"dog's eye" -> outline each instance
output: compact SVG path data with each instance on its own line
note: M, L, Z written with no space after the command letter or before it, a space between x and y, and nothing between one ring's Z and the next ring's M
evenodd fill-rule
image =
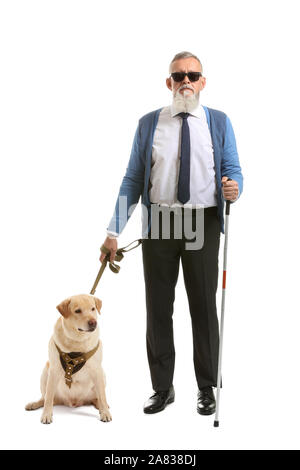
M93 307L92 310L93 311L96 309Z
M75 313L80 314L81 312L81 310L80 309L77 309L76 308Z

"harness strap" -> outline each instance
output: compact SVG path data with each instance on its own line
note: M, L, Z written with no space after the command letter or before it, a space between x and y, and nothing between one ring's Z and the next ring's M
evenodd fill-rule
M86 353L76 352L64 353L66 352L61 351L56 342L55 345L59 353L60 357L61 364L65 372L65 382L68 387L71 388L72 380L72 376L82 368L85 364L88 359L96 352L99 347L100 342L98 342L97 346L92 350Z

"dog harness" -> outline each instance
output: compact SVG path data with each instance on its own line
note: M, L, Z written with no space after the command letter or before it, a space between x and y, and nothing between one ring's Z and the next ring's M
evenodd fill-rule
M76 352L72 352L66 353L60 350L56 343L55 344L60 356L60 361L63 368L65 372L65 382L68 387L71 388L72 380L72 375L79 371L83 367L87 361L97 350L99 346L100 342L98 342L97 346L92 350L86 353Z

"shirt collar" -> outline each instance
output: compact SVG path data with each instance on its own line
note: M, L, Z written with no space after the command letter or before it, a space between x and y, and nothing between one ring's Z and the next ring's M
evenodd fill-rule
M192 111L189 114L198 118L204 120L206 119L205 112L203 107L199 102L197 107ZM172 103L170 107L171 117L177 116L178 112L174 110L173 103Z

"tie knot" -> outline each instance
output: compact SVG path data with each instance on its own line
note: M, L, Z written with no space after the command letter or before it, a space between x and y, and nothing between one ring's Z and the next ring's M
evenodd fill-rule
M183 118L181 119L187 119L189 117L190 113L188 113L182 112L177 115Z

